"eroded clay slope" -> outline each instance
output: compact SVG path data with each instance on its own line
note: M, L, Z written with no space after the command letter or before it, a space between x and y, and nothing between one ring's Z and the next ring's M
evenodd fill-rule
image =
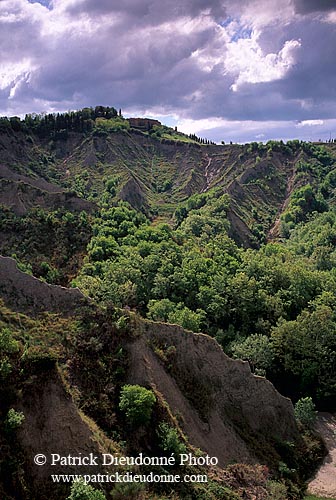
M16 172L4 165L0 165L0 204L5 206L10 209L17 215L21 216L26 214L32 208L39 207L44 209L57 210L61 208L71 211L78 212L85 211L90 213L97 209L93 203L83 199L55 184L48 182L41 177L33 178Z
M79 306L88 301L78 289L72 289L48 284L19 270L14 259L7 257L0 256L0 296L9 307L16 311L31 312L35 313L44 311L69 313L75 310Z
M268 461L274 445L274 440L297 440L298 434L291 401L279 394L271 383L264 378L252 375L248 363L229 359L215 340L206 335L189 332L177 326L148 322L144 322L144 332L135 342L129 345L130 361L129 382L153 386L164 396L174 414L178 415L181 426L191 443L219 459L219 463L223 466L232 461L251 462L264 459Z
M71 397L66 391L56 369L42 373L38 379L33 377L25 384L22 393L21 400L16 404L16 408L24 413L25 419L19 432L19 440L25 454L25 468L27 475L33 483L37 499L42 500L50 498L49 494L57 491L57 485L53 484L50 474L90 474L102 472L102 468L94 465L72 465L62 466L59 461L53 460L52 454L57 454L63 457L70 455L75 456L98 456L104 451L97 442L92 429L79 413ZM39 454L43 454L47 460L45 465L39 466L34 463L34 457Z
M129 383L151 386L161 393L178 419L191 444L218 458L221 467L233 461L254 463L259 461L270 464L278 459L274 450L274 444L277 439L295 441L298 437L292 404L290 400L280 395L269 381L251 374L248 363L233 360L226 356L218 343L207 335L189 332L178 326L152 322L144 320L137 320L133 332L134 340L127 343L129 372L127 378ZM75 312L85 299L79 290L49 285L18 270L13 259L0 257L0 296L16 310L38 312L42 310ZM50 387L50 393L55 389Z

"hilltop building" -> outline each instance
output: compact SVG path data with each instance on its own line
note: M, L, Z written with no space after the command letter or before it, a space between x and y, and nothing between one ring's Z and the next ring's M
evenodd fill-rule
M145 132L147 132L153 128L155 126L161 126L161 122L157 120L153 119L143 118L127 118L128 122L130 123L130 127L133 128L141 130Z

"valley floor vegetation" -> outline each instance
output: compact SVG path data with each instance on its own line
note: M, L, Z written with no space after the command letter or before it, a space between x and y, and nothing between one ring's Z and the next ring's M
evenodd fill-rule
M257 250L239 248L227 234L226 212L229 202L228 197L215 190L204 194L193 196L175 212L175 227L165 224L152 225L146 217L123 202L112 208L103 208L93 227L93 233L83 267L72 283L98 302L110 302L121 308L129 308L152 320L178 324L195 332L205 332L216 338L226 352L231 356L249 361L252 371L273 381L280 391L296 400L311 396L319 409L334 410L336 381L336 325L335 308L336 279L335 268L336 214L333 209L321 214L313 214L307 222L299 224L291 233L290 238L282 243L270 243Z

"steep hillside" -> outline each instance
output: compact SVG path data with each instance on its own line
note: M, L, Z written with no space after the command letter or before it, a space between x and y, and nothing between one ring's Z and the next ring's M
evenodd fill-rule
M69 313L75 308L86 304L87 300L79 290L60 287L42 282L36 278L20 271L17 267L13 259L0 256L0 292L1 296L9 307L14 310L26 312L29 311L33 314L44 312L60 312Z
M312 427L316 411L336 411L336 272L336 145L306 143L298 141L219 145L182 133L149 119L124 119L115 109L99 106L61 115L27 116L24 120L0 118L0 398L0 444L6 451L0 474L0 493L6 498L65 500L70 490L66 484L56 488L44 480L51 469L36 470L29 457L45 444L41 429L50 434L49 445L65 452L63 439L79 450L112 450L123 456L142 452L150 457L188 452L197 456L216 455L219 464L205 468L210 482L178 485L117 486L99 485L112 498L219 500L256 499L301 500L306 481L321 459L324 450ZM204 472L204 466L186 465L168 471L198 474ZM66 424L56 423L52 414L59 415Z
M287 398L282 398L266 379L252 375L247 362L235 361L226 356L218 344L206 335L187 332L177 326L145 322L141 327L143 334L129 345L130 357L130 368L127 379L131 383L155 387L164 397L174 414L178 414L182 428L193 445L218 458L220 465L224 466L232 461L248 463L253 463L258 460L265 461L266 456L271 456L275 440L295 441L298 436L291 402Z
M195 193L206 192L212 188L217 188L230 195L231 202L228 217L231 223L231 235L240 243L257 245L268 233L271 238L279 236L277 220L288 204L289 199L293 191L307 182L317 183L319 175L333 171L335 160L335 147L330 143L323 152L320 147L293 141L286 144L269 141L266 145L255 143L248 145L207 145L192 141L184 141L184 135L170 135L171 139L130 128L121 126L124 122L119 118L118 126L109 124L111 120L96 118L91 124L90 130L84 132L75 127L62 133L44 133L25 122L16 130L8 126L0 132L0 160L2 183L0 202L7 206L14 206L17 213L22 215L34 202L43 208L53 209L60 205L70 210L92 211L94 207L74 197L73 191L92 202L98 201L109 184L109 199L114 200L120 198L129 202L135 208L143 211L152 218L158 217L170 221L177 205ZM71 189L71 194L63 192Z
M2 420L10 407L24 414L24 420L18 430L2 431L0 438L3 445L11 444L15 459L8 450L3 457L0 489L6 498L65 499L67 484L56 485L51 482L51 474L65 473L61 465L50 466L51 454L56 452L62 456L110 453L125 455L134 452L161 453L155 430L163 420L177 427L192 454L197 448L219 459L219 467L194 469L209 474L209 499L238 498L241 485L249 499L257 492L263 500L269 498L271 485L267 483L268 472L261 472L256 463L268 464L272 474L277 475L277 467L285 455L280 443L291 442L294 460L303 461L304 444L299 435L290 401L280 396L269 382L251 374L248 363L229 359L214 340L205 335L197 335L175 326L141 321L131 315L123 327L116 311L100 311L92 307L83 310L69 291L60 287L51 288L59 301L53 303L53 309L68 319L49 314L49 346L42 342L44 333L37 326L44 316L36 316L49 306L50 286L20 272L5 258L1 263L7 265L6 277L12 284L10 290L0 289L4 304L1 308L1 326L12 329L18 348L11 352L12 373L7 377L7 388L1 387L3 402L0 416ZM125 383L138 384L152 389L157 400L150 428L133 428L131 435L117 405L120 390ZM103 473L105 468L69 466L65 469L67 474ZM182 498L191 493L194 498L204 498L198 484L175 491ZM33 465L32 458L42 451L47 458L47 466ZM6 308L16 297L22 312L19 317ZM112 430L126 441L119 444L110 440ZM80 408L99 423L100 428L80 412ZM231 462L251 464L247 466L226 467ZM30 346L22 356L24 339ZM6 481L6 471L11 474L12 480ZM108 467L108 472L124 469ZM102 484L104 489L110 490L110 486ZM156 498L153 491L148 498ZM19 474L20 482L14 480ZM220 491L226 496L218 497ZM69 317L70 306L73 316Z

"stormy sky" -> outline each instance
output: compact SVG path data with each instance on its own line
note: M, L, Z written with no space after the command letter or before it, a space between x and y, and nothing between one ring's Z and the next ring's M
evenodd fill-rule
M35 112L56 112L102 104L121 108L125 116L147 116L154 117L187 133L191 132L213 140L241 142L299 138L309 140L336 138L336 0L39 0L0 0L0 114L9 116Z

